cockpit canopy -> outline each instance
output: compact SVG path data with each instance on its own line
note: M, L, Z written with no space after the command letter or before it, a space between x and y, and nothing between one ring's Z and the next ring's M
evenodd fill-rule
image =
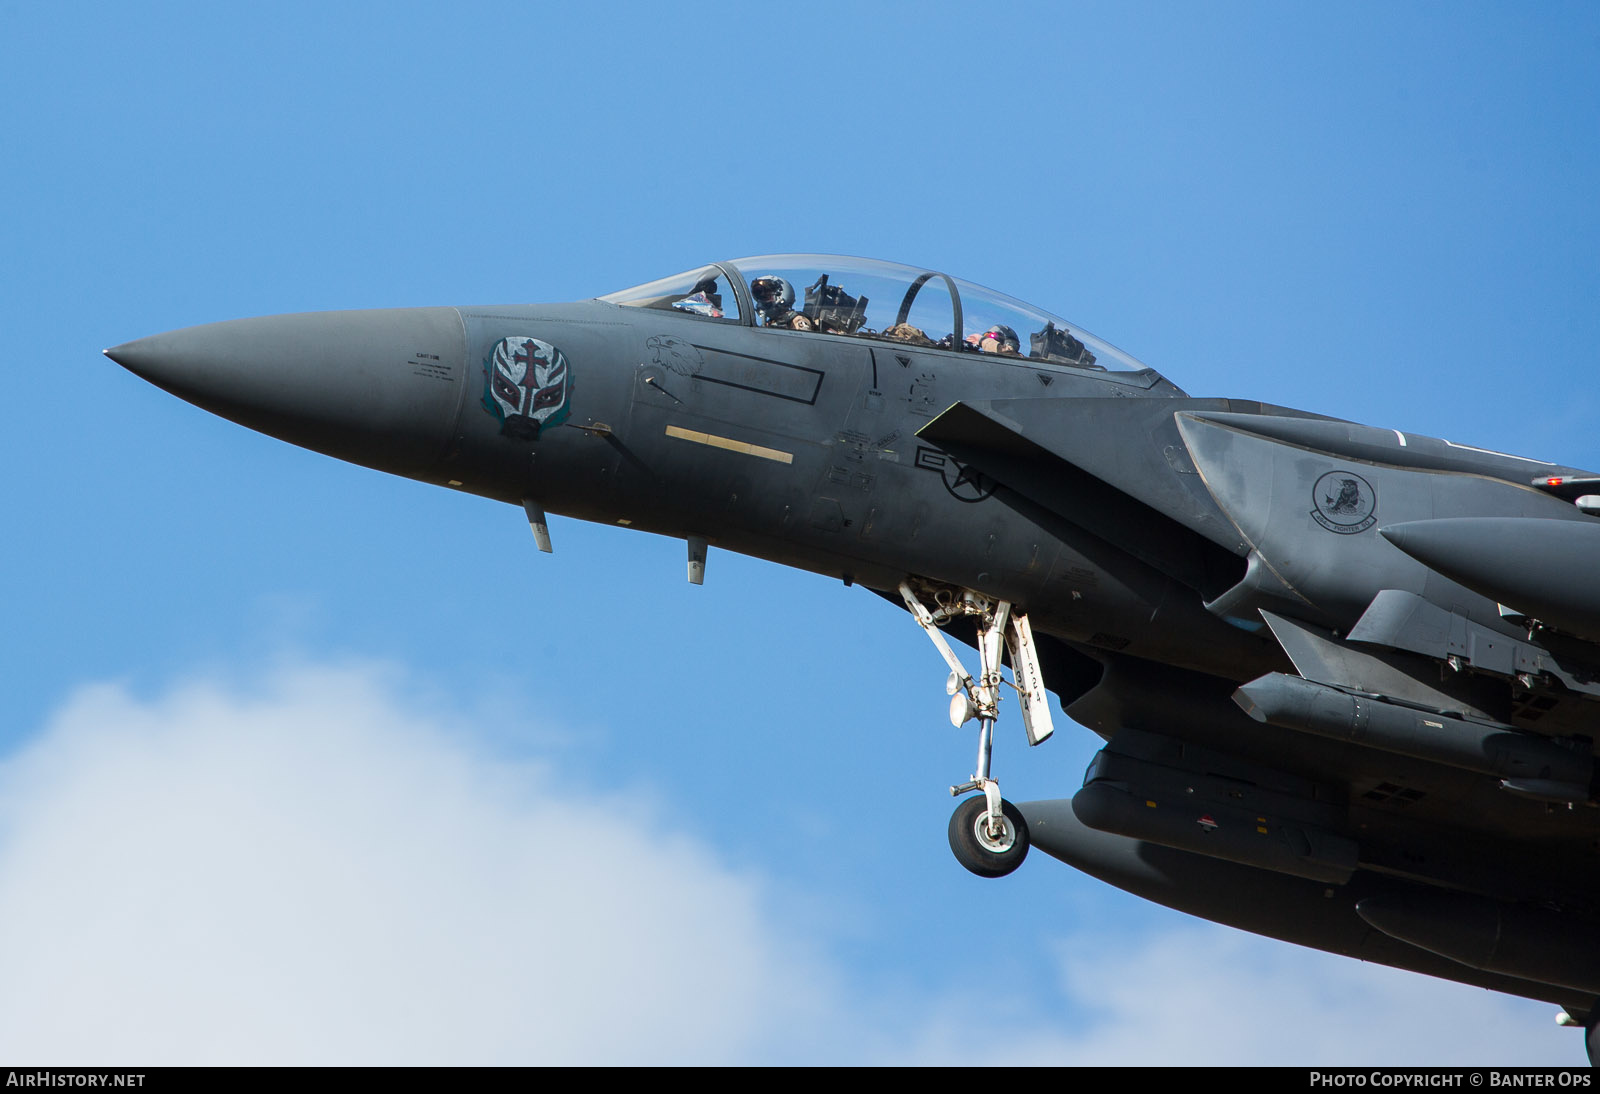
M998 292L937 272L885 261L838 256L789 254L751 257L713 264L600 297L614 304L672 311L713 321L876 339L929 348L994 354L1100 371L1140 371L1147 367L1129 355L1059 317Z

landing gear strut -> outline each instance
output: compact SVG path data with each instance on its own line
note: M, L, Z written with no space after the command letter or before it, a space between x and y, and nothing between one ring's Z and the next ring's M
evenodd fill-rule
M1016 807L1002 798L997 781L991 777L993 734L1000 699L1002 642L1009 648L1024 725L1030 745L1038 745L1054 731L1031 628L1025 615L1013 612L1009 601L993 600L970 590L933 589L934 610L927 608L908 581L898 588L909 610L930 637L951 670L946 689L951 698L950 721L958 728L975 718L980 723L976 771L968 781L950 788L952 797L979 790L984 797L970 799L957 808L950 822L949 836L953 852L962 865L979 876L1000 877L1018 868L1029 847L1026 824ZM960 616L971 618L977 631L980 671L976 681L965 669L938 627Z

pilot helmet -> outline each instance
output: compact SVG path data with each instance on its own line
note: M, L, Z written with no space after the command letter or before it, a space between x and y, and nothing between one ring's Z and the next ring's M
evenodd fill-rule
M753 280L750 284L751 293L758 311L766 315L781 316L792 310L796 297L792 285L785 279L772 275L763 275Z
M997 324L990 327L980 338L980 346L984 342L991 340L996 343L996 348L990 352L1013 353L1020 353L1020 342L1018 336L1014 330L1007 325Z

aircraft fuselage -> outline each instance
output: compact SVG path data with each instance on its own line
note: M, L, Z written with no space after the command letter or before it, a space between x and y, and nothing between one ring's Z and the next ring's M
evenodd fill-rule
M684 539L693 576L707 544L817 573L934 610L935 622L986 653L984 673L951 688L982 726L980 770L967 788L985 791L968 868L1008 823L987 767L1003 636L1015 668L1028 645L1068 714L1109 741L1076 797L1021 807L1035 846L1145 897L1263 934L1555 1002L1586 1020L1600 991L1600 968L1582 956L1600 929L1593 715L1600 697L1600 592L1586 563L1600 547L1583 471L1246 401L1193 398L1111 348L1035 309L931 272L840 259L873 293L845 294L821 276L801 303L788 280L755 272L803 255L718 265L586 303L303 314L224 322L145 338L107 352L136 373L194 403L262 432L369 467L523 507L541 536L546 512Z

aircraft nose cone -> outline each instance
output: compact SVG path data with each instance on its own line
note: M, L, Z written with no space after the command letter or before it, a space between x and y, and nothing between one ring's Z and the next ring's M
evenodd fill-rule
M105 351L107 356L140 377L192 403L251 428L330 455L402 474L419 474L436 463L452 433L465 382L465 338L459 313L451 307L297 314L237 320L177 330L132 341Z
M129 342L103 351L106 356L142 378L160 385L161 363L164 356L161 351L162 335Z

